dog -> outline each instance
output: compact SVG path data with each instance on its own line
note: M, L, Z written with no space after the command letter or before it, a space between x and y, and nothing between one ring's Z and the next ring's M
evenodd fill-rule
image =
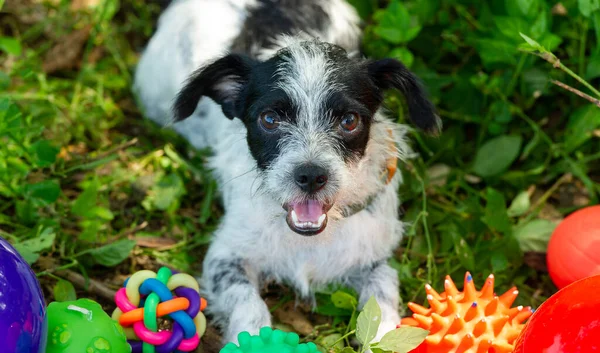
M271 281L287 284L294 288L300 299L314 302L314 292L332 283L348 286L358 291L360 307L373 295L381 307L382 321L374 343L399 323L399 275L386 263L401 240L403 225L398 218L400 173L395 173L396 163L412 154L404 138L408 128L387 118L382 104L385 90L398 89L404 94L412 123L424 131L436 133L441 129L440 120L419 81L402 63L394 59L366 60L359 55L360 20L354 9L343 0L179 0L171 3L159 19L157 29L141 56L135 75L134 90L145 116L162 125L169 124L196 148L212 148L209 163L219 183L225 212L204 260L200 284L209 304L207 309L215 324L222 329L224 342L237 342L237 334L244 330L256 335L261 327L272 325L269 309L261 297L260 288Z

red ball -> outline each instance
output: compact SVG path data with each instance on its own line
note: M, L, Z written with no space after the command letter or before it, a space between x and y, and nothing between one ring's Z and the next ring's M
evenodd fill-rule
M600 274L600 205L585 208L577 211L565 218L556 228L549 242L547 253L547 265L550 276L557 287L562 288L574 282L583 278L595 275Z
M414 349L409 352L410 353L427 353L427 345L425 341L418 346Z
M560 290L541 305L529 320L524 329L515 342L515 348L513 353L585 353L600 352L600 297L598 293L600 286L600 276L593 276L576 282Z

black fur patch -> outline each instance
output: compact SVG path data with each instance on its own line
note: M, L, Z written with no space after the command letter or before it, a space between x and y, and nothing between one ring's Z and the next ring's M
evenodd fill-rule
M368 70L370 75L377 86L384 90L393 88L401 91L405 97L408 106L409 116L411 120L416 126L425 131L435 134L440 133L441 124L439 117L435 114L435 110L418 78L411 72L400 62L394 59L385 59L372 62L368 65Z
M220 260L215 260L209 263L208 266L211 270L212 274L210 278L213 286L213 292L218 293L235 284L250 284L246 272L243 267L241 259L218 259Z
M330 22L329 17L322 7L324 1L314 0L258 0L258 6L253 7L248 13L243 27L239 35L234 41L232 45L232 51L247 53L254 56L257 49L268 47L272 45L273 36L283 34L291 35L296 34L299 30L308 29L315 30L322 32Z

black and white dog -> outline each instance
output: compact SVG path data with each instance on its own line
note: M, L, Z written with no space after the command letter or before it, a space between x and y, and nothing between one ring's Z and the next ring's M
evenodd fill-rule
M398 325L399 286L397 274L386 262L401 239L403 227L397 216L400 173L394 173L397 158L407 157L410 151L404 139L407 128L385 118L381 107L384 89L399 89L405 95L411 121L422 130L437 132L440 128L439 119L414 75L399 62L391 59L368 61L358 56L360 38L359 19L354 9L343 0L177 0L168 7L159 20L158 27L141 58L135 77L135 90L146 116L163 125L174 121L173 128L198 148L210 147L214 152L210 162L219 181L226 211L205 259L201 283L209 304L208 311L223 329L225 341L236 342L239 331L258 332L259 328L271 325L270 313L258 290L267 281L284 282L294 287L301 298L310 300L315 290L331 283L346 284L359 292L361 305L374 295L382 310L382 324L375 341Z

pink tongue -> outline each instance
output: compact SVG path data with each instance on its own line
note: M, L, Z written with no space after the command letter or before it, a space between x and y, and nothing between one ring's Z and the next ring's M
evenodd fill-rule
M309 221L315 223L317 223L319 219L323 213L323 205L317 201L313 200L309 200L300 203L296 203L292 204L293 210L294 210L299 221L305 222Z

